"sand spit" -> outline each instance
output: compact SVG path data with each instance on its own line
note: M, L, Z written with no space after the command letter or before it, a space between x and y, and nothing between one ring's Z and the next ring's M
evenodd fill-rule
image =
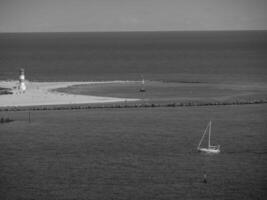
M75 104L79 104L102 103L120 102L129 101L136 101L140 99L133 99L106 97L95 96L81 95L75 95L63 93L58 92L54 91L55 89L67 87L75 85L86 84L97 84L102 83L100 84L121 83L127 83L130 81L115 81L93 82L26 82L27 87L27 91L25 93L21 93L16 89L15 89L18 84L18 81L0 81L0 87L7 88L12 88L13 94L11 95L0 95L0 107L26 106L52 105Z

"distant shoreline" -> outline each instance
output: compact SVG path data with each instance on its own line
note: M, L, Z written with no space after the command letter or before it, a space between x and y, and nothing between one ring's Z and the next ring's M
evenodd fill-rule
M58 31L52 32L46 31L48 32L38 32L40 31L32 32L0 32L0 34L68 34L79 33L83 34L97 33L101 34L110 33L173 33L196 32L209 32L213 33L220 32L267 32L267 30L261 29L250 29L237 30L239 29L233 30L227 29L225 30L154 30L136 31L118 31L120 30L112 31L68 31L64 32Z
M13 94L0 95L0 111L40 110L61 110L84 109L115 108L135 108L174 107L218 106L229 105L267 104L267 98L265 92L265 86L258 85L254 86L242 85L212 84L186 83L167 83L151 81L146 82L147 93L139 93L140 81L118 81L103 81L89 82L85 81L79 82L29 82L26 84L28 88L25 94L19 94L16 88L17 81L0 81L0 87L12 89ZM258 90L261 92L251 94L250 90Z

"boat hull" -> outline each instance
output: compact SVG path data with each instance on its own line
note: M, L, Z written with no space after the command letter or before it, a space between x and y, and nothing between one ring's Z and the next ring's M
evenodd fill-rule
M215 154L220 153L220 149L215 149L203 148L199 148L198 150L199 152L210 153Z

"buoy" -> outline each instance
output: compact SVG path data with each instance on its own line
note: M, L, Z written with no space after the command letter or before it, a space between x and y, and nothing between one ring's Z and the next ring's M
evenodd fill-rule
M203 183L207 184L207 175L208 174L204 173L203 178Z

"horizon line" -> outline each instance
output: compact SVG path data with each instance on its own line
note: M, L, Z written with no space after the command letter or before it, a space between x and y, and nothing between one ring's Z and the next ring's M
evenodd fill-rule
M142 33L147 32L240 32L247 31L245 32L251 31L249 32L260 31L267 31L267 29L222 29L218 30L214 29L215 30L120 30L102 31L63 31L27 31L9 32L0 32L0 34L4 34L23 33L123 33L138 32Z

